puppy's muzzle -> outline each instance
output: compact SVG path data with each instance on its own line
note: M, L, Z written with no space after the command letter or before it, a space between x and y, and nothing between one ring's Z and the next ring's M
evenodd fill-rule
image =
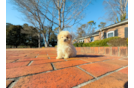
M68 39L64 39L64 42L68 41L66 40Z

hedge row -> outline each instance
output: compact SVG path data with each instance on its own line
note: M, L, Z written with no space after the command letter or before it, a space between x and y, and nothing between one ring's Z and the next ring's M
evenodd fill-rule
M76 47L95 47L108 46L127 46L128 44L128 39L127 38L113 37L109 37L111 38L107 38L102 40L97 40L93 42L89 43L78 43L72 44Z
M6 45L6 48L16 48L16 46L8 45ZM17 46L17 48L30 48L30 46ZM31 47L34 48L36 47Z

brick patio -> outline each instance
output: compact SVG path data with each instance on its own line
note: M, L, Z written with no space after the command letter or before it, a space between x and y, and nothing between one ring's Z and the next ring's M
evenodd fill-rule
M78 52L76 57L67 59L66 60L62 59L57 60L56 57L56 49L54 48L31 49L30 49L7 49L6 52L6 87L9 88L73 88L123 88L128 88L128 58L122 54L119 58L119 56L112 55L114 56L106 55L102 55L101 53L97 54L97 53L92 54L88 52L88 48L83 48L83 51L79 48L77 48L77 52ZM98 48L97 51L95 52L98 52Z

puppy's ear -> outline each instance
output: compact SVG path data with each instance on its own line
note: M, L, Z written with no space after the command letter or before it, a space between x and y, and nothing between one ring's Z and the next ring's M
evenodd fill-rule
M70 37L72 40L72 35L70 33Z

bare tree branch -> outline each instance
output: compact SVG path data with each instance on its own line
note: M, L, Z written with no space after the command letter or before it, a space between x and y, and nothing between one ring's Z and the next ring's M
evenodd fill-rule
M14 1L16 6L18 6L19 11L21 11L25 16L28 22L29 22L35 26L36 26L43 36L43 38L45 42L45 46L46 46L48 39L46 36L49 36L46 31L48 31L48 29L45 29L45 27L50 21L52 27L53 26L58 26L59 32L63 30L64 30L64 28L70 27L77 23L79 23L83 17L84 9L91 3L91 0L11 0ZM45 31L44 33L42 32Z
M104 0L104 2L103 2L107 11L108 15L108 20L116 22L117 21L118 22L123 20L126 19L127 14L126 10L127 12L126 7L128 3L128 0ZM120 21L119 19L120 17Z

